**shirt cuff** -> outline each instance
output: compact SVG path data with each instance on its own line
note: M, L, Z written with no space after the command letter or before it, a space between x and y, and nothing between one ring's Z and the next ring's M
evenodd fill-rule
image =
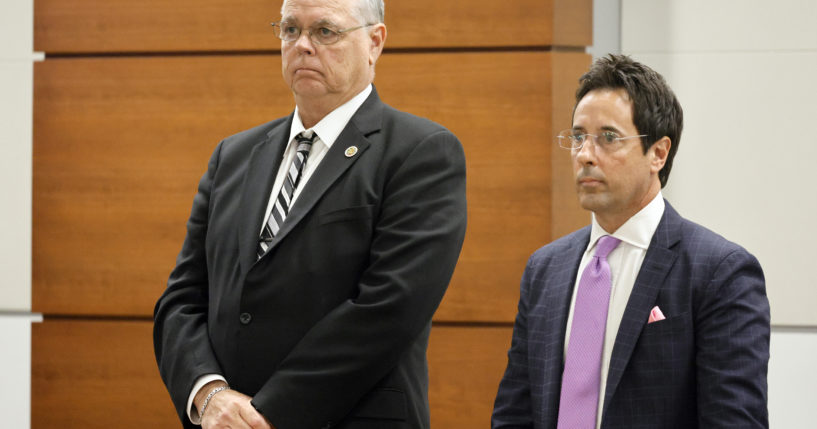
M199 415L199 411L194 404L194 399L197 393L208 383L219 380L226 383L226 379L222 376L218 374L207 374L198 378L192 389L187 402L187 414L192 424L199 425L201 422L201 416Z

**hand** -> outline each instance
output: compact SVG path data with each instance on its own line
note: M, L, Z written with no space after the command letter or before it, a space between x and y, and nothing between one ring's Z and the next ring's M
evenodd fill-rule
M215 395L211 398L204 413L201 417L201 425L203 429L217 429L221 428L240 429L274 429L268 421L254 408L250 402L252 398L239 392L232 390L223 390Z

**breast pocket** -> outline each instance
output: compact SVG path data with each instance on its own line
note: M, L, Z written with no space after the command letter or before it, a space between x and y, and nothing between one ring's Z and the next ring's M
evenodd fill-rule
M658 321L651 323L647 323L641 336L653 337L657 340L664 339L677 335L681 335L689 329L691 329L690 318L690 314L689 312L674 316Z
M647 324L640 335L631 360L631 367L642 376L649 378L651 383L666 383L678 373L689 367L694 356L694 331L691 321L691 316L688 312L659 321Z
M355 221L362 221L368 223L372 220L374 208L370 205L358 206L345 208L331 211L320 214L318 221L319 225L323 225L340 222Z
M317 240L312 241L313 248L309 254L315 258L315 263L322 267L333 267L357 276L369 259L374 226L373 218L374 212L374 206L356 206L320 213L316 218L315 236Z
M663 320L647 324L647 314L644 315L644 324L632 354L626 364L608 411L610 419L626 419L636 409L643 427L693 427L680 418L667 422L667 417L681 411L686 413L690 397L694 397L696 381L695 346L695 338L692 313L686 312Z

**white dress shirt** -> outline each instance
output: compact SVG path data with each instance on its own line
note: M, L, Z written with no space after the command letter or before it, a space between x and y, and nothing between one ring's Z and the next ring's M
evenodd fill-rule
M317 136L311 149L297 186L291 198L290 207L295 204L297 198L328 151L354 114L368 97L372 90L372 86L368 85L363 91L327 115L311 129ZM289 143L286 149L273 186L261 231L269 216L273 206L283 184L287 171L297 152L297 144L295 144L295 137L305 130L299 115L299 110L296 106L292 125L290 131Z
M566 356L578 287L581 275L595 252L595 246L599 238L605 235L610 235L622 241L607 257L612 276L612 286L608 311L602 354L600 389L596 420L596 429L600 427L607 378L611 356L617 333L630 295L651 241L663 214L665 206L661 191L658 195L645 207L629 219L617 230L611 234L601 227L593 215L590 239L581 261L576 279L568 318L564 352Z
M311 129L317 136L313 143L297 187L292 196L290 203L290 208L295 204L296 200L328 151L337 139L352 117L372 92L371 84L354 97L325 116ZM295 136L306 130L301 120L298 107L296 106L290 131L288 144L277 172L266 210L259 236L270 215L273 206L283 184L286 173L297 152L297 144L295 144ZM223 376L216 374L208 374L198 378L192 389L188 399L188 417L193 424L200 424L201 420L198 412L193 403L196 393L208 383L217 380L226 381Z

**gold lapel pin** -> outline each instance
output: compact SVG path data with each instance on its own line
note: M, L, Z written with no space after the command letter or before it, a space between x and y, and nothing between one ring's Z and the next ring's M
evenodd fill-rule
M354 156L358 152L358 148L355 146L349 146L345 151L345 156L348 158L350 158Z

